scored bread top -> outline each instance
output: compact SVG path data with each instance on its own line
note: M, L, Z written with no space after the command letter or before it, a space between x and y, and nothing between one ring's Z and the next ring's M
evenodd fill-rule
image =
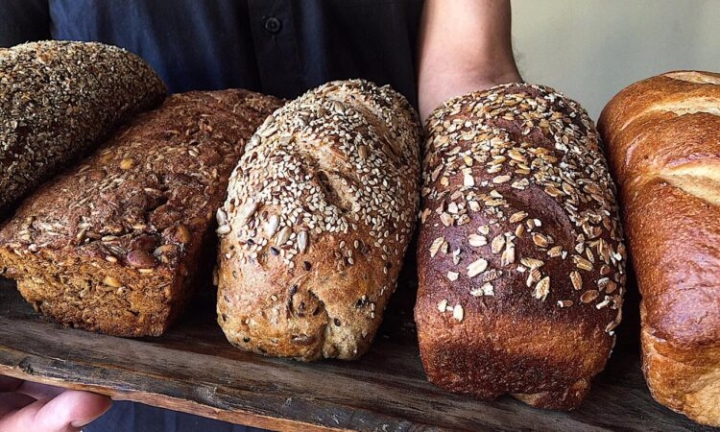
M407 101L388 87L379 87L367 82L354 80L328 83L308 93L275 112L258 130L231 179L228 199L218 215L221 236L219 318L230 339L240 347L264 353L310 360L321 357L355 358L367 349L380 321L385 304L393 290L406 248L413 231L418 202L419 156L419 128L416 115Z
M164 84L151 68L139 57L122 49L98 43L55 41L45 41L24 44L0 51L0 214L14 201L29 192L42 181L52 175L68 161L81 155L93 146L98 145L118 126L139 112L152 108L163 100L166 92Z

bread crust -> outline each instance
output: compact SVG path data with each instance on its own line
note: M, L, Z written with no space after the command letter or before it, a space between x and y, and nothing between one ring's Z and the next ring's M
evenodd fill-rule
M277 99L241 90L227 90L218 92L192 92L170 96L159 109L141 115L118 131L101 149L74 168L54 179L25 201L16 214L0 231L0 273L17 280L20 294L44 315L62 324L118 336L161 335L180 313L193 292L195 277L214 240L214 214L225 198L228 179L253 131L281 103Z
M416 219L418 200L419 166L419 126L415 112L403 97L388 87L378 87L369 82L354 80L329 83L311 91L277 111L259 128L231 179L228 198L218 218L221 241L219 260L218 321L230 342L241 349L271 356L288 357L306 361L324 358L355 359L367 351L381 322L385 306L394 290Z
M167 93L163 82L147 64L137 56L117 47L96 43L57 41L44 41L24 44L0 51L0 217L10 212L11 205L32 191L69 163L100 145L119 126L138 113L155 107L161 103Z
M557 409L571 409L579 405L589 389L591 378L603 369L615 342L614 329L620 323L625 279L625 254L612 182L598 144L598 136L591 120L578 104L547 87L522 84L508 84L448 100L428 118L423 170L422 209L417 255L419 287L415 313L422 360L430 381L451 391L471 394L485 400L509 393L534 406Z
M720 74L697 71L675 71L638 82L621 91L606 106L600 118L599 129L606 140L611 169L620 187L625 222L633 263L641 295L643 370L652 394L658 402L701 423L720 427L720 293L720 234L714 221L720 220L720 135Z

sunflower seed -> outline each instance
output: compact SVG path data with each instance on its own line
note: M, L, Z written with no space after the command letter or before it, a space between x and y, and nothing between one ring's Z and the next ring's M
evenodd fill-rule
M265 225L265 230L268 237L272 237L276 233L277 229L279 226L279 216L275 214L269 216L267 223Z
M306 251L308 246L309 239L307 231L300 231L297 236L297 248L300 253L302 253ZM353 258L348 258L351 259Z
M277 235L276 240L275 242L276 246L280 247L284 245L289 239L292 233L291 228L286 226L281 229Z

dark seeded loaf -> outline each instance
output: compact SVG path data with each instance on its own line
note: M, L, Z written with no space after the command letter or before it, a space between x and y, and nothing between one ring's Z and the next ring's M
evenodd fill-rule
M615 342L614 330L620 321L625 279L625 256L614 191L592 121L578 104L546 87L513 83L449 100L429 116L423 169L424 185L418 252L419 289L415 313L422 360L430 381L449 390L488 399L509 393L534 406L557 409L570 409L578 406L588 391L592 377L603 369Z
M103 147L77 167L54 179L25 201L15 216L0 232L0 272L18 281L18 288L23 297L45 315L63 324L119 336L161 335L180 312L191 294L193 278L203 257L215 253L206 248L214 237L214 214L225 198L228 179L254 129L281 104L276 99L241 90L229 90L218 92L194 92L170 96L159 109L141 115L118 132Z
M155 107L164 99L166 90L161 80L150 67L137 56L116 47L95 43L47 41L24 44L0 51L0 217L9 212L11 205L56 173L68 162L101 144L113 130L138 113Z
M313 90L274 113L258 130L230 181L228 200L218 215L221 240L219 265L218 320L230 342L241 349L272 356L290 357L306 361L324 358L355 359L368 349L381 322L384 309L393 291L415 223L419 194L419 126L416 115L407 100L387 86L381 88L364 81L332 82Z

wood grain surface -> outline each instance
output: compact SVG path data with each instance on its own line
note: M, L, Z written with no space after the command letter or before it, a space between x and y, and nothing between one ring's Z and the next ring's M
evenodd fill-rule
M649 393L640 370L637 315L637 299L627 299L628 318L620 329L620 339L606 370L594 382L590 395L580 409L567 413L533 409L509 397L490 402L482 402L440 390L427 382L420 362L412 314L415 292L414 278L406 274L388 310L386 319L371 351L357 362L328 361L306 364L243 353L229 345L215 322L214 292L202 288L180 322L160 338L123 339L64 328L43 320L22 299L9 281L0 280L0 374L76 389L85 389L109 395L118 400L129 400L246 425L282 431L336 430L382 431L473 430L593 431L708 431L713 429L700 426L654 402Z

